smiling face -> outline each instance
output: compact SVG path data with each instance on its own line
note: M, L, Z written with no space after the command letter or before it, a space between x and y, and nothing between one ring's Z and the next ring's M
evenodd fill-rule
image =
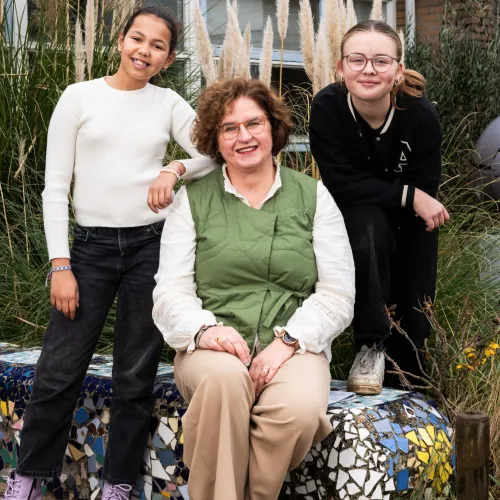
M130 79L146 83L163 69L166 69L175 59L175 52L169 54L171 38L171 33L164 20L153 15L139 15L134 20L126 34L120 34L118 45L119 50L121 53L121 60L119 72Z
M240 97L234 101L221 121L217 138L218 148L228 167L249 171L265 166L272 166L272 153L273 145L271 125L263 110L253 99L246 97ZM234 124L240 130L237 137L228 139L224 137L221 129L227 129L227 124ZM260 118L264 117L264 126L259 128L253 121ZM241 122L249 124L250 130L255 129L259 132L252 135ZM233 125L228 129L233 130Z
M345 80L345 84L348 90L356 97L361 100L370 101L377 101L386 98L390 93L396 81L400 79L402 75L403 65L394 60L388 71L384 72L377 72L374 68L371 60L367 62L364 70L358 71L353 71L349 66L345 57L338 64L338 70L340 74ZM346 40L344 45L343 56L351 54L360 54L369 59L379 55L384 55L397 58L397 48L395 42L387 35L382 33L366 31L353 34Z

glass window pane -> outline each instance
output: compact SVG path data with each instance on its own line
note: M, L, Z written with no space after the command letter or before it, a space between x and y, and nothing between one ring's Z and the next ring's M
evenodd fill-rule
M372 3L371 0L354 0L354 6L358 22L364 21L369 19L372 7ZM387 20L387 2L383 1L382 8L384 20Z
M261 48L264 28L268 16L272 18L274 33L274 49L281 49L281 43L277 27L276 11L275 0L239 0L238 18L241 30L244 30L248 22L250 22L252 33L252 46L256 48ZM225 34L225 26L227 19L225 0L207 0L207 25L213 45L221 45ZM290 0L289 7L289 13L288 28L284 46L285 50L292 50L296 51L300 50L300 42L298 22L299 4L299 0ZM315 23L317 23L319 16L319 0L311 0L311 4Z

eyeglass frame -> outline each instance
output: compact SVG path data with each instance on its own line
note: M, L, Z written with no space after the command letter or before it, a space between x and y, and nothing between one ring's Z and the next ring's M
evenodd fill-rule
M392 65L388 67L386 71L380 71L376 69L372 61L376 58L379 57L387 57L398 63L401 61L398 58L384 54L378 54L373 57L369 58L364 55L365 54L357 53L352 53L343 56L343 59L346 59L352 55L357 55L361 56L366 59L365 64L362 68L358 70L352 69L350 65L349 64L348 59L346 62L348 66L351 71L359 72L364 71L369 61L371 62L372 67L375 72L380 73L385 73L389 71L392 66Z
M216 129L222 136L226 140L233 140L238 138L241 133L241 125L243 124L246 131L253 137L260 134L264 131L266 120L269 121L268 115L261 115L255 116L247 120L240 122L230 122L217 125ZM258 132L257 134L253 134L247 129L246 124L258 118L263 118L264 122L262 131ZM229 139L227 139L222 131L222 127L225 125L233 125L238 126L238 132L236 136Z

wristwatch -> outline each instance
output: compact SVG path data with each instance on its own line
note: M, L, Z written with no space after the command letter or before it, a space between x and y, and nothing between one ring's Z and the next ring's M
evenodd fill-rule
M278 333L275 335L279 338L287 345L296 348L298 345L299 341L290 335L287 331L283 329Z

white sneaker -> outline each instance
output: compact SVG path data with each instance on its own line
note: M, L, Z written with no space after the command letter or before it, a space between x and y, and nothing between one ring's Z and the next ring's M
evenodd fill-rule
M385 359L383 351L378 350L376 346L369 348L364 344L356 356L347 381L347 391L363 395L374 395L379 394L382 390L382 386L384 378L385 364Z

